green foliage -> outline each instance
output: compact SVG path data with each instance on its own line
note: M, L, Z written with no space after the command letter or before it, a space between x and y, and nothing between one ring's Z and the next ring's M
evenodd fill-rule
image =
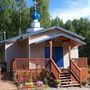
M7 38L9 38L13 36L15 36L19 34L19 30L21 26L21 29L22 33L26 31L26 29L29 25L30 19L29 18L29 14L30 12L28 8L26 7L25 0L4 0L6 1L0 0L0 5L2 8L2 10L0 12L0 24L1 22L0 28L0 32L2 35L5 30L7 34ZM3 34L0 38L2 41L3 37ZM20 19L21 16L21 21Z
M72 21L68 20L65 24L65 28L78 34L79 35L84 36L85 37L86 45L79 47L79 52L81 57L88 57L88 62L90 65L90 21L86 18L80 18L79 20L75 19Z
M84 85L88 84L88 80L86 79L82 81L83 86Z
M90 77L88 77L88 78L87 81L88 79L88 84L90 84Z
M57 79L53 82L55 82L55 84L60 84L61 82L61 80Z
M41 26L45 27L49 27L50 25L50 17L48 9L49 4L49 0L36 0L38 1L38 6L37 7L39 14L40 12L41 17L40 18Z
M76 31L75 30L76 33L81 35L85 37L87 37L84 35L87 35L87 32L90 28L89 24L90 26L90 21L89 23L88 19L84 18L86 19L82 18L78 19L80 20L73 20L72 23Z
M65 24L65 28L73 32L75 32L75 29L72 23L72 21L68 20Z
M51 20L51 26L59 26L63 27L64 25L62 20L59 20L61 19L57 16L56 18Z
M0 0L0 5L2 9L0 12L0 24L1 22L0 27L0 32L2 35L3 31L7 31L9 28L11 21L12 12L11 8L13 7L14 9L14 5L12 0L5 0L3 3L3 0ZM3 38L3 34L1 37L1 41Z

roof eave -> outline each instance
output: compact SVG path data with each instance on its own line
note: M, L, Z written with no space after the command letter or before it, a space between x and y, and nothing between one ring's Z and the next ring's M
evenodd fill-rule
M75 34L77 33L71 32L68 30L61 27L56 26L55 28L63 31L70 34L75 36L79 38L80 39L85 40L85 37Z

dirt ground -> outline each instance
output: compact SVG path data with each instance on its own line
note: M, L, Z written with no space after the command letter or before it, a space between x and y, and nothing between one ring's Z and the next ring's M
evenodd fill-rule
M5 75L0 75L0 90L18 90L16 86L9 78L10 78L10 74L3 74ZM41 89L43 88L39 89L40 88L36 89L25 89L26 90L90 90L90 85L88 88L84 88L83 86L83 88L75 87L61 88L45 88ZM21 89L20 88L20 90L21 90ZM23 89L23 90L24 90L24 89Z
M4 81L0 80L0 90L17 90L17 88L12 82L8 81Z
M90 90L90 88L84 88L74 87L71 87L67 88L54 88L44 89L47 90Z
M8 81L4 81L0 80L0 90L19 90L17 88L12 82ZM41 89L43 88L38 89L40 88L36 89L22 89L25 90L90 90L90 87L86 88L81 87L83 88L75 87L69 87L65 88L45 88ZM20 88L20 90L21 90L21 89Z
M0 74L0 90L17 90L17 88L15 84L14 85L12 81L11 82L9 78L10 76L8 76L8 74L4 74L2 75L2 74ZM5 75L5 76L4 76Z

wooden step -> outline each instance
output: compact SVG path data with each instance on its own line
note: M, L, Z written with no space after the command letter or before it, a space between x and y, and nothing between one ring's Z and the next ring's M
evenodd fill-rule
M59 78L61 79L69 79L73 76L69 75L71 76L65 76Z
M74 86L72 87L76 86L74 87L79 86L81 85L78 83L74 84L68 84L64 85L66 84L60 86L63 87L71 87Z
M59 69L62 71L71 71L68 69Z
M61 87L69 87L76 86L80 86L80 83L79 82L73 75L70 71L69 69L62 69L60 75L61 83Z
M72 73L70 71L66 71L64 72L60 72L63 73Z
M61 84L65 84L63 83L68 84L75 84L79 82L77 81L69 81L67 82L61 82Z
M62 72L59 74L72 74L69 72Z
M61 74L60 77L67 76L65 77L70 76L71 76L71 74Z
M80 83L77 81L72 81L69 83L73 84Z
M70 70L61 70L61 72L65 72L66 73L70 72Z
M61 82L70 81L72 80L70 79L61 79Z

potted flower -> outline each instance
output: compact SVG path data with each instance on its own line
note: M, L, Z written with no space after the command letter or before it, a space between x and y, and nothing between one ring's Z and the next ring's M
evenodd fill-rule
M25 83L24 87L27 88L33 88L35 85L33 81L31 76L30 75L27 79L27 81Z
M58 89L61 85L61 80L57 79L54 81L54 82L57 88L58 86Z
M88 77L88 83L90 86L90 77Z
M82 81L82 84L85 88L88 84L88 80L86 79Z
M26 82L24 86L24 87L29 88L33 88L34 87L34 83L32 82Z
M20 77L16 79L16 82L18 86L22 87L23 86L25 82L25 78L22 76L20 76Z
M43 82L38 80L37 82L36 80L36 86L40 87L41 86L43 85Z

